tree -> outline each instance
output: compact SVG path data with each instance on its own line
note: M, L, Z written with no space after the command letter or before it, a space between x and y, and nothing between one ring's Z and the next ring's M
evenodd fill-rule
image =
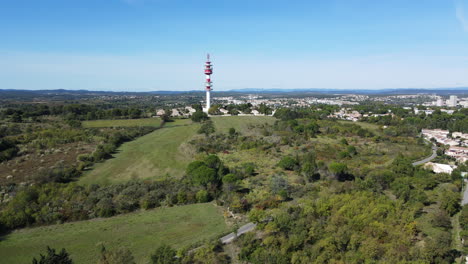
M202 105L200 104L194 104L193 106L192 104L192 109L193 107L196 111L197 113L198 111L202 112L203 108L202 110Z
M205 134L207 136L215 132L215 128L212 121L208 120L209 121L204 122L200 128L197 132L200 134Z
M460 224L461 225L463 229L468 230L468 205L464 205L461 211L461 213L459 218Z
M171 118L170 114L166 113L165 113L160 116L160 117L163 123L166 122L170 122L172 121Z
M206 166L206 163L202 161L194 161L190 163L189 163L186 169L186 173L187 175L191 175L193 171L194 171L198 168L202 166Z
M217 175L216 170L205 165L203 165L193 170L189 176L191 180L195 185L199 185L206 186L211 183L215 183L217 180Z
M272 109L265 104L263 103L259 105L258 109L259 113L263 114L268 115L272 113Z
M191 120L194 122L201 122L209 119L208 115L205 113L201 111L196 111L193 115L192 113Z
M221 160L220 159L217 155L209 155L204 159L204 163L209 167L217 170L221 168L222 164Z
M36 258L33 258L32 263L35 264L72 264L73 262L68 253L64 248L58 253L56 253L56 250L47 246L47 251L45 255L40 254L40 257L38 261Z
M228 113L234 116L236 116L240 113L239 112L238 110L234 108L230 108L228 111Z
M399 154L395 159L393 162L391 167L394 172L401 175L412 176L413 176L414 171L414 167L412 166L411 161L404 157L403 155Z
M459 194L458 192L454 192L446 191L448 192L444 192L442 197L441 204L440 203L441 208L445 209L447 213L451 216L455 215L460 209L460 199Z
M335 162L331 162L329 165L329 171L339 180L344 180L348 178L348 168L346 164L342 163Z
M156 249L155 253L151 255L151 264L172 264L179 263L179 261L176 257L176 252L172 247L165 245L161 245Z
M430 214L430 220L433 226L437 227L441 227L446 229L447 230L451 228L451 221L450 217L445 210L442 210L438 209Z
M232 126L229 130L229 134L231 137L235 135L236 133L236 132L235 128L232 128Z

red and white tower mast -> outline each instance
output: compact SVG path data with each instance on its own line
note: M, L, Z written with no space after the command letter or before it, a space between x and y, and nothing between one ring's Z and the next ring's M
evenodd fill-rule
M209 110L211 105L210 102L210 92L212 89L211 75L213 71L211 62L210 61L210 56L211 55L207 54L207 60L205 64L205 68L204 71L206 78L205 86L206 92L206 108L205 112L209 113L208 112Z

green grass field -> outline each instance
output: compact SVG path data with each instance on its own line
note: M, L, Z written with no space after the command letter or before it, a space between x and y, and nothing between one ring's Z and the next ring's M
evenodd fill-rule
M196 204L190 205L144 211L108 218L84 221L18 230L0 239L0 263L14 264L19 263L31 263L33 257L38 257L40 253L44 253L47 245L57 249L65 248L70 254L75 263L96 263L99 257L100 244L104 244L109 249L120 247L127 247L133 254L137 263L147 263L151 254L160 244L166 244L179 248L184 247L203 240L215 238L229 230L224 221L222 214L211 204Z
M247 134L251 131L250 126L254 125L265 124L265 123L272 124L277 120L273 117L267 116L225 116L227 117L219 116L215 116L210 119L215 123L216 132L228 133L228 129L232 127L243 134Z
M97 164L80 178L80 182L86 184L96 183L101 184L107 184L126 181L135 178L143 179L158 178L168 175L175 177L182 177L188 163L194 159L192 151L186 144L196 133L199 128L200 124L193 124L187 118L166 123L163 128L130 142L123 144L118 150L114 157L102 163ZM273 123L275 119L272 117L231 116L229 117L213 117L212 119L218 132L226 133L232 127L244 134L252 133L251 126L266 123Z
M159 118L145 118L141 119L130 119L108 120L103 120L83 121L82 123L83 127L88 128L92 128L115 127L123 127L142 126L159 127L161 124L161 119Z
M184 143L191 139L199 128L199 124L192 124L190 120L179 120L176 122L170 122L164 127L130 142L123 144L117 151L114 157L102 163L97 164L80 178L80 182L85 184L92 183L107 184L127 181L133 178L146 179L151 179L159 178L167 174L174 177L181 177L183 174L187 165L193 158L189 148Z

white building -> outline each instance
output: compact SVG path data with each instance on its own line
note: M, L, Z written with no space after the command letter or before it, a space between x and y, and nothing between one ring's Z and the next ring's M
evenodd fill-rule
M175 109L175 108L171 110L172 112L171 111L171 116L174 117L182 116L178 109Z
M452 166L445 164L435 163L429 162L424 165L424 168L431 169L433 172L438 173L444 173L451 174L454 168Z
M157 110L156 114L157 116L161 116L165 114L165 110L161 109Z
M468 159L468 148L464 147L452 146L444 153L448 156L454 157L458 162L466 162Z
M453 95L452 94L447 102L447 105L450 107L456 107L458 102L457 96Z

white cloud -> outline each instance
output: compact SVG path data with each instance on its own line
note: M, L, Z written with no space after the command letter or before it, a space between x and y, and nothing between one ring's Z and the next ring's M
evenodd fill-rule
M468 32L468 20L465 16L465 12L463 3L460 1L458 1L456 7L456 17L458 21L459 21L465 32Z

